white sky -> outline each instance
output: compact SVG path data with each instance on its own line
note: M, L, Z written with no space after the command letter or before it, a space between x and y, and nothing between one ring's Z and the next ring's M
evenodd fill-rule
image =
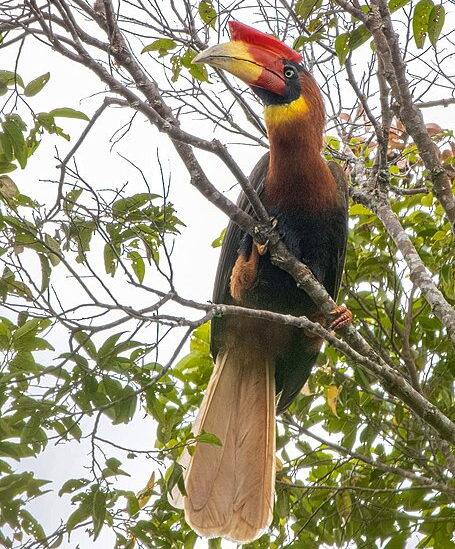
M141 178L135 169L118 155L117 151L141 167L157 194L162 193L160 173L156 159L157 148L166 177L170 173L172 182L169 200L174 203L177 215L186 225L175 242L173 257L176 287L182 296L203 302L211 299L212 287L219 251L210 245L226 224L225 216L208 202L190 185L187 173L166 137L158 132L139 116L132 130L111 153L109 140L113 133L127 121L132 112L121 109L107 110L91 131L76 157L80 173L98 189L120 188L128 181L127 195L145 191ZM49 70L52 77L42 92L29 101L36 113L59 107L71 107L82 111L90 117L99 105L99 96L90 97L104 88L86 69L55 56L46 48L27 42L17 71L26 83ZM25 459L17 466L19 470L33 470L37 478L44 478L54 481L49 487L54 491L30 502L29 510L40 520L48 534L59 526L61 518L69 515L77 508L70 505L70 496L58 497L57 492L66 479L90 476L86 468L90 463L88 441L73 442L56 445L52 444L35 459ZM65 156L76 141L86 122L59 118L60 124L72 138L69 144L61 138L46 135L40 148L29 160L26 170L17 170L10 175L22 191L42 203L47 200L51 205L55 199L55 186L39 181L59 178L54 146L58 148L61 157ZM129 424L112 427L107 420L101 421L99 435L131 449L149 450L154 448L154 423L151 417L141 413ZM137 492L145 486L154 466L153 462L140 456L133 461L125 459L125 455L107 447L110 456L116 455L123 463L122 468L130 473L132 477L119 477L116 487ZM82 531L77 530L61 544L62 549L97 547L113 547L114 536L106 526L95 543ZM211 155L201 153L204 157L204 166L215 183L223 172L222 187L232 187L234 180ZM124 295L117 295L121 302L139 307L146 306L143 293L134 298L134 292L129 293L125 285L119 285ZM74 288L63 280L61 292L69 292L63 298L74 300ZM263 154L263 150L255 149L243 163L253 166L256 158ZM14 56L8 59L3 56L1 69L14 70ZM172 338L161 351L162 363L173 350ZM204 123L198 122L193 131L202 135ZM59 349L59 341L52 341L58 350L65 351L65 347ZM104 272L103 260L100 254L99 267ZM200 541L198 547L206 547L206 542ZM37 280L41 278L41 271L37 270ZM154 328L150 327L153 342ZM231 193L234 199L237 191Z
M212 250L211 243L226 224L225 216L202 197L189 183L188 175L171 147L166 145L167 137L159 133L139 117L132 132L110 153L108 140L127 118L120 109L109 109L94 127L76 157L80 171L98 188L119 188L128 181L130 194L144 190L139 174L117 154L117 150L139 165L146 173L150 183L156 181L158 194L162 190L156 160L156 151L159 146L163 169L172 176L170 201L174 203L179 217L188 225L176 240L173 256L176 286L183 296L203 302L210 299L219 250ZM30 101L35 111L46 111L56 107L73 107L91 116L100 103L99 96L90 97L104 88L86 69L56 57L47 49L29 41L26 45L17 70L26 83L49 70L52 78L43 91ZM59 525L60 518L66 516L74 510L69 504L70 497L58 498L56 492L68 477L86 476L88 443L74 443L51 446L36 459L23 460L18 468L34 470L37 477L51 479L55 493L38 498L30 506L31 511L42 521L48 534ZM54 145L64 157L85 126L85 122L60 119L62 127L72 135L70 145L60 138L46 135L38 152L30 159L26 170L10 174L24 193L43 201L46 196L54 196L55 186L49 194L47 183L40 183L40 179L58 179L59 173L55 168ZM154 426L151 417L138 418L130 424L112 427L105 421L100 433L106 439L113 435L124 446L139 449L153 448ZM118 454L131 478L119 477L118 487L137 491L145 486L154 464L141 456L133 461L124 460L124 455ZM229 189L234 183L233 179L213 156L198 152L213 183L220 183L221 189ZM81 549L112 546L112 536L105 530L96 544L77 531L60 546L64 549L75 548L79 542ZM232 147L244 171L248 173L264 151L259 148ZM424 111L427 121L439 123L443 127L454 127L454 108ZM1 69L14 70L14 58L8 50L2 52ZM198 121L191 130L196 134L207 137L203 122ZM123 299L129 303L130 295L126 294ZM230 193L233 199L237 193L235 189ZM204 547L207 543L201 542L197 547Z

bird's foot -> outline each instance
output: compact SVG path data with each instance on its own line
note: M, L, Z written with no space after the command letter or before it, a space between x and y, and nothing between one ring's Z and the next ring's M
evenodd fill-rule
M265 255L268 250L268 240L267 242L263 244L259 244L258 242L254 241L254 243L256 247L259 254L260 255Z
M351 323L353 318L352 312L343 305L333 310L330 314L335 317L330 324L330 328L333 332Z
M259 242L254 241L254 245L255 245L259 254L260 255L264 255L266 254L268 250L268 246L269 242L267 241L263 244L257 243ZM271 218L271 223L274 230L277 227L278 221L276 218Z

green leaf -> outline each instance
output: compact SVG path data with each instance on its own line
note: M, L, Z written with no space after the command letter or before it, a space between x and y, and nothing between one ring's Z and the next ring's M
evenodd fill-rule
M371 216L372 214L371 210L360 204L354 204L350 207L349 212L350 217L351 216L360 215L366 215Z
M295 6L295 12L302 20L306 20L314 9L319 2L320 4L320 0L299 0Z
M43 430L41 429L42 419L39 414L34 414L28 421L24 426L21 433L21 443L26 443L39 441L44 443L48 440Z
M15 157L18 161L21 168L24 169L27 163L28 155L24 136L20 128L14 121L10 120L5 120L2 124L2 128L10 143L14 153Z
M107 338L103 344L99 349L97 354L99 359L101 359L111 354L111 353L118 341L121 336L122 336L123 332L122 332L111 335Z
M91 494L89 494L88 497L85 497L81 504L70 516L67 521L66 526L69 533L79 524L83 522L90 517L92 513L89 504L91 499Z
M25 87L24 92L25 97L31 97L39 93L47 83L50 78L50 73L48 72L33 80Z
M20 351L12 358L9 364L11 372L15 371L20 372L36 374L41 371L35 360L32 352L28 351Z
M320 16L314 18L307 22L307 29L310 33L314 33L308 38L310 39L315 36L320 36L320 33L316 32L317 31L318 31L323 23L322 20L322 16Z
M112 208L112 214L114 218L120 219L124 219L129 213L133 212L137 212L142 206L150 204L154 200L161 197L159 195L151 193L138 193L129 197L120 199L113 203Z
M344 64L349 53L350 49L349 43L350 35L349 33L343 33L336 37L335 44L335 50L339 59L340 65Z
M142 49L141 53L144 53L152 51L158 51L161 57L168 54L169 52L177 47L177 43L171 39L162 38L164 39L159 39L146 46Z
M415 7L413 15L412 24L414 38L416 45L418 49L422 49L425 41L428 30L429 20L430 14L434 6L433 0L421 0Z
M6 174L11 172L17 169L17 167L15 164L8 162L4 163L0 162L0 173L2 174Z
M188 49L182 57L181 62L184 67L188 69L192 77L196 79L204 82L208 82L208 74L204 64L192 64L192 60L197 55L196 50Z
M129 252L128 257L131 261L133 270L139 282L142 283L144 279L145 273L145 264L143 259L138 252Z
M20 511L21 525L24 532L32 536L36 540L43 540L46 536L43 528L36 518L31 515L27 510L23 509Z
M41 285L40 292L42 293L48 289L50 280L50 276L52 271L49 260L45 254L38 254L41 266Z
M49 114L56 118L60 117L65 118L82 119L80 120L90 121L90 118L84 113L80 111L71 108L65 107L60 108L56 108L49 112Z
M217 15L216 11L213 7L211 0L203 0L199 3L198 10L199 14L203 22L210 27L215 28L216 21L217 19Z
M192 64L189 68L190 75L194 78L199 81L206 82L208 82L208 73L205 65L201 64Z
M218 237L214 240L213 241L211 245L214 248L220 247L222 245L225 235L226 229L223 229L221 232L219 237Z
M222 446L221 442L217 436L211 433L208 433L204 432L194 438L199 442L211 444L217 446Z
M349 42L349 49L353 50L361 46L371 38L371 34L369 30L364 25L360 25L360 26L353 30L350 35Z
M412 0L390 0L388 3L389 10L390 10L392 14L394 12L408 4Z
M178 79L181 71L182 66L182 62L180 57L174 54L171 58L172 72L172 76L171 81L175 83Z
M20 461L21 458L33 456L34 452L27 446L22 444L18 444L10 442L0 442L0 456L14 459Z
M79 257L83 257L83 252L86 252L90 250L90 242L94 232L96 229L96 225L94 222L84 221L86 220L75 219L73 221L77 234L77 242L79 250Z
M0 73L0 82L5 84L8 86L13 86L16 82L20 87L24 88L24 83L22 78L17 73L10 71L5 70L1 70Z
M183 549L193 549L195 546L197 539L197 535L194 531L190 531L185 537L184 542Z
M60 263L61 259L60 260L61 251L59 242L54 238L47 234L45 234L44 241L45 244L48 249L48 255L51 265L55 267Z
M103 376L103 381L99 388L100 392L104 390L104 394L108 396L111 401L117 400L121 398L122 388L122 384L117 380L107 375Z
M435 47L444 25L445 19L445 9L443 5L433 6L429 16L428 27L428 35L431 43L433 47Z
M104 254L103 252L104 260L105 270L107 274L114 276L116 270L117 260L118 262L117 256L114 250L114 246L108 242L104 247Z
M116 458L110 458L106 460L106 468L102 471L103 478L107 478L113 476L131 476L125 470L120 469L121 461Z
M140 509L138 498L134 495L136 494L132 494L128 496L127 497L127 511L130 517L131 517L137 514Z
M91 337L92 336L81 330L77 330L79 331L74 332L74 338L82 347L87 353L90 358L96 359L96 350L95 346L91 340Z
M64 538L64 537L63 533L58 535L53 543L48 546L49 548L50 549L58 549L62 543Z
M65 431L64 435L67 440L69 434L76 440L79 442L82 436L82 431L78 423L74 418L70 417L66 417L62 419L62 422L65 427Z
M25 132L27 129L27 124L25 123L20 115L16 113L11 114L7 115L4 118L16 124L21 131Z
M92 517L94 529L93 536L95 541L99 535L104 524L105 519L107 510L106 509L106 501L107 497L105 493L98 487L94 492L92 512Z
M277 491L276 502L276 510L279 517L283 519L289 516L289 494L285 488L281 488L281 489Z
M118 471L121 464L121 461L114 457L110 458L108 458L105 463L107 468L111 469L113 472L117 472Z
M169 477L167 481L167 485L166 487L169 494L175 486L178 485L179 489L183 495L187 495L184 487L183 476L183 469L180 463L176 462L171 466L171 471Z
M65 211L68 215L71 212L76 204L79 197L82 193L84 189L74 189L69 192L68 192L64 198L64 205Z
M10 346L11 336L11 331L3 319L0 319L0 350L5 350Z
M0 132L0 151L2 155L3 160L7 162L10 162L14 157L14 153L11 142L9 140L6 134L2 132Z
M134 390L131 386L126 386L122 391L118 397L118 401L115 406L115 417L114 424L129 423L134 415L136 409L137 403L137 397Z
M13 345L14 349L19 350L34 350L34 342L36 334L49 326L52 322L48 319L44 319L34 318L27 321L20 327L14 332L13 339ZM30 344L33 346L29 349Z
M389 541L384 547L384 549L405 549L406 545L407 545L408 537L406 534L399 532L401 533L397 533L393 535Z

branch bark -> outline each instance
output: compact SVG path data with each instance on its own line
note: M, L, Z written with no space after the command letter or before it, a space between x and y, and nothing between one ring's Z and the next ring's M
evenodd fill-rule
M353 200L364 205L376 214L383 224L386 231L391 236L402 255L409 269L411 280L421 291L435 315L446 329L453 346L455 347L455 311L448 303L428 272L409 236L404 229L393 210L385 193L376 188L374 191L362 189L350 189ZM378 174L378 177L388 178L388 174Z
M28 0L48 39L54 49L71 60L85 66L107 84L111 91L123 97L131 107L140 111L161 131L168 135L190 175L192 184L210 201L259 242L268 242L273 263L292 275L298 286L308 293L328 319L336 305L321 285L316 281L307 267L296 260L288 251L277 234L266 221L268 216L252 190L246 178L228 155L225 148L217 142L208 142L181 130L178 121L161 96L157 84L148 77L129 49L118 26L110 0L104 0L105 11L108 24L98 13L97 22L109 35L110 43L107 47L117 63L127 71L145 100L119 81L102 65L93 58L82 44L84 40L90 44L93 40L80 31L69 17L67 30L73 37L72 50L62 43L50 28L34 0ZM351 326L342 329L341 333L345 341L339 340L320 326L306 323L306 329L310 329L321 335L361 366L380 379L388 391L403 401L444 439L455 445L455 425L445 415L413 388L407 380L375 353L362 336ZM450 310L428 275L410 240L384 201L374 201L367 199L392 235L408 263L415 283L420 287L441 320L455 335L455 312ZM224 197L209 180L194 153L193 146L219 155L236 176L255 207L257 217L264 223L259 223ZM389 74L392 90L404 92L396 83L398 77L392 78ZM426 158L435 161L434 144L426 152ZM368 23L378 36L382 30L372 26L369 16ZM222 307L218 306L212 314L224 313ZM406 104L400 108L411 108ZM366 18L362 11L361 20ZM365 192L360 199L365 200Z
M411 136L415 143L425 166L429 173L429 178L433 183L434 192L445 212L450 224L453 236L455 236L455 199L449 177L441 162L438 148L429 136L420 110L413 100L406 74L406 66L400 49L398 36L394 30L389 8L385 0L372 0L372 7L366 20L365 24L372 34L381 60L385 63L388 69L385 73L397 102L397 110L407 133Z

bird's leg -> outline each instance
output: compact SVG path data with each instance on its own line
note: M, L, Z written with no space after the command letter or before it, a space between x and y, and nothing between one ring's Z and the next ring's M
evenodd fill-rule
M330 329L334 331L351 323L353 318L352 312L343 305L336 307L330 314L334 317L330 325Z
M268 243L269 245L268 239L264 244L260 244L254 240L253 239L254 244L256 247L260 255L265 255L268 250ZM272 218L271 221L272 228L274 229L277 227L278 221L276 218Z

